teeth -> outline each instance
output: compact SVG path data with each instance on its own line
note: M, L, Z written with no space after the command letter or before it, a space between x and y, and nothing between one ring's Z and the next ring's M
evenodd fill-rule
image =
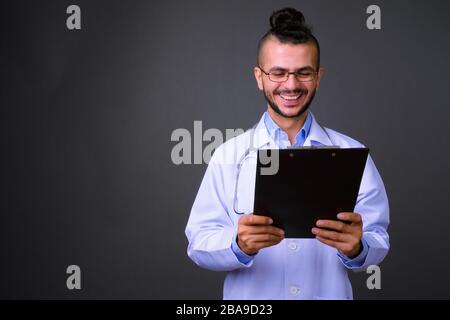
M301 95L293 96L285 96L280 94L281 97L286 100L295 100L299 98L300 96Z

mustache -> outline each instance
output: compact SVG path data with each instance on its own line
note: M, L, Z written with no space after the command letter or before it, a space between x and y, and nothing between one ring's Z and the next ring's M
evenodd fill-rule
M308 91L304 89L300 88L292 90L278 90L273 93L277 94L306 94Z

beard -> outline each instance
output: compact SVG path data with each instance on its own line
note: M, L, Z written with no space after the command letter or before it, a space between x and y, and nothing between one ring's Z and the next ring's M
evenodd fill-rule
M288 115L282 112L278 105L276 104L274 100L270 98L266 91L264 89L264 96L270 107L278 114L283 117L288 118L296 118L300 116L307 111L314 98L316 93L316 89L314 89L310 97L296 114L292 115ZM275 92L274 94L287 93L293 93L297 94L300 93L305 94L305 90L299 89L295 90L288 91L284 90L279 92Z

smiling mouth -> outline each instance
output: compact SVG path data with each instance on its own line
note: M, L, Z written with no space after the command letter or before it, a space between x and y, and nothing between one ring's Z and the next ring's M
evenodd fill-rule
M288 105L291 105L297 103L304 94L304 92L298 92L294 93L279 93L279 97Z
M291 101L299 99L303 94L301 92L300 94L294 95L288 95L280 94L280 97L284 99L285 100Z

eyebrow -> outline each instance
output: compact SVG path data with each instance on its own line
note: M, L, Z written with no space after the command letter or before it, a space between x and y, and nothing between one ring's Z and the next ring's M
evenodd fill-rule
M309 66L304 66L306 67L302 67L295 70L294 72L310 70L316 70L313 67ZM279 70L285 71L288 71L288 69L287 69L279 66L275 66L268 70L270 71Z

